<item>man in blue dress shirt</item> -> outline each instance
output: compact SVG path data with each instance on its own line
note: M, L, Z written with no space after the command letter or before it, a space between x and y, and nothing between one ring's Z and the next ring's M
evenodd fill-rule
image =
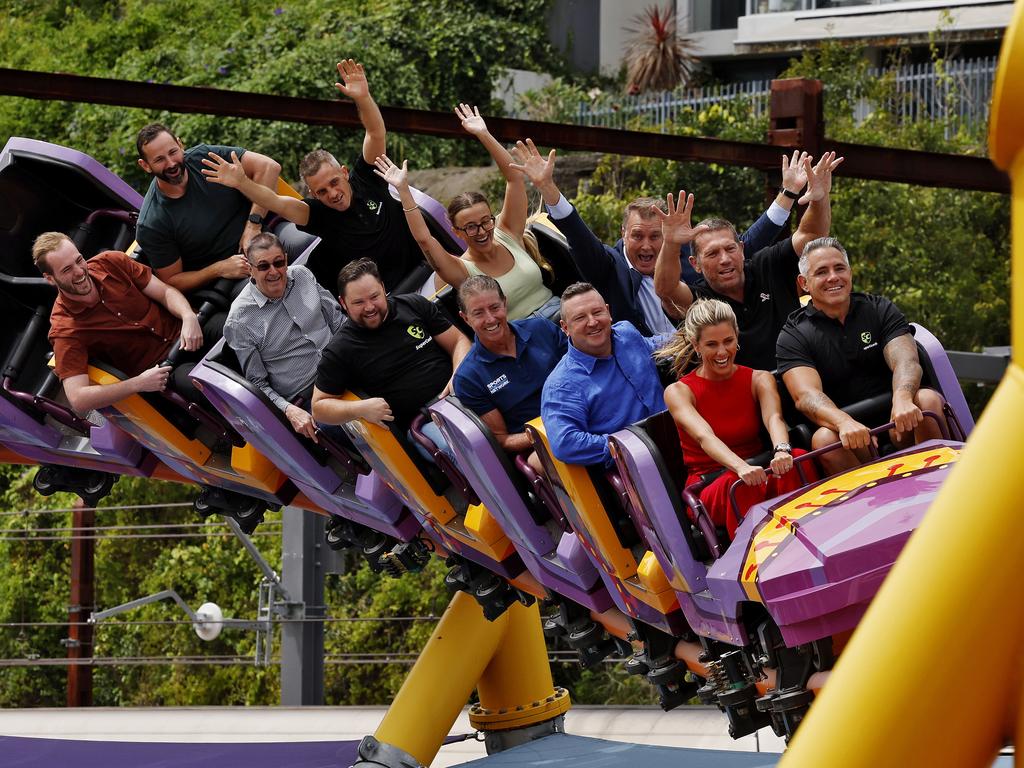
M548 378L542 393L541 413L552 451L559 461L583 465L600 464L610 466L612 462L608 446L608 436L630 424L664 410L663 389L652 355L666 337L644 337L630 322L622 321L613 324L610 311L601 294L590 283L574 283L562 293L561 325L571 343L566 354Z

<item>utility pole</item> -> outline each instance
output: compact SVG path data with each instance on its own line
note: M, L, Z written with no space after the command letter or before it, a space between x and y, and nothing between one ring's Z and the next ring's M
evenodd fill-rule
M95 509L78 499L73 506L71 545L71 583L69 613L69 634L65 642L69 661L67 679L67 707L86 707L93 705L92 686L92 665L78 660L92 659L93 653L93 626L86 622L94 608Z

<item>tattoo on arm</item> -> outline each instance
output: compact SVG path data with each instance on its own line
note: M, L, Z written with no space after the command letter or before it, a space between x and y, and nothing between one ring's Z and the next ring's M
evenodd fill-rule
M906 334L890 341L883 349L883 356L887 364L892 371L892 392L905 392L913 396L919 390L922 373L915 343L910 335Z

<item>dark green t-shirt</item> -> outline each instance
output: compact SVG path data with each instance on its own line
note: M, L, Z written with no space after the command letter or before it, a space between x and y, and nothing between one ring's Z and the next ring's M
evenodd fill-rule
M203 159L211 150L229 161L232 150L241 157L246 151L239 147L201 144L186 150L184 163L189 175L185 193L181 198L171 199L160 192L154 178L140 210L137 228L137 238L144 255L154 269L170 266L180 259L183 271L195 271L240 252L239 244L252 204L237 190L208 181L201 173Z

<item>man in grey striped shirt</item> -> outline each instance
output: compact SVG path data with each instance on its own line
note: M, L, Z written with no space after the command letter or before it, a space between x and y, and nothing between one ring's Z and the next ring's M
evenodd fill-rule
M308 409L321 352L345 320L337 299L318 284L311 271L303 266L288 266L287 257L277 237L270 233L262 233L251 240L246 254L253 276L232 304L224 328L224 337L237 356L244 376L282 410L295 431L314 440L316 424L309 411L292 403L300 397Z

